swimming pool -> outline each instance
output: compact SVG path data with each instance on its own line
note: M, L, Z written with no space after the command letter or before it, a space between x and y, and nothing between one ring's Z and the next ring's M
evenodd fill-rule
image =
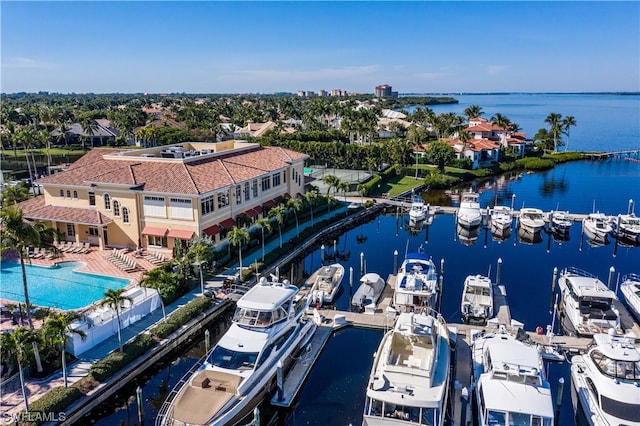
M67 310L85 307L103 298L105 290L109 288L114 289L125 288L131 281L126 279L74 271L83 264L83 262L63 262L53 267L44 267L25 264L30 302L34 305ZM3 260L0 264L0 298L24 303L23 281L20 263Z

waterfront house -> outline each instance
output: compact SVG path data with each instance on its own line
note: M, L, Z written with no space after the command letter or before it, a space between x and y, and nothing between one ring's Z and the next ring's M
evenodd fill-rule
M262 147L258 144L234 140L215 143L192 142L144 149L94 149L74 163L65 171L39 179L45 194L20 204L26 219L46 222L61 233L64 241L87 243L100 248L143 248L169 252L176 246L196 235L209 235L219 242L223 233L234 226L239 216L252 221L266 214L268 209L293 196L302 196L304 189L303 163L307 155L278 147Z
M458 139L446 139L445 142L454 148L457 159L467 158L471 160L472 164L472 169L476 169L480 167L488 167L490 166L499 160L500 145L493 141L486 139L471 139L465 142L463 142Z

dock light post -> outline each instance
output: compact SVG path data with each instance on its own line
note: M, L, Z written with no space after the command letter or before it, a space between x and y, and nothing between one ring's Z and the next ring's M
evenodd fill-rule
M564 384L564 377L560 377L558 381L558 392L556 402L555 412L554 419L554 426L558 426L559 422L560 412L560 408L562 403L562 399Z
M203 260L202 261L198 261L191 264L194 266L199 268L200 279L202 296L205 297L204 280L203 266L207 262Z
M323 243L321 246L321 261L324 265L325 259L325 247Z
M205 343L205 352L208 353L210 348L210 334L209 329L206 329L204 333Z
M501 274L502 264L503 262L501 258L499 258L497 263L496 280L496 286L499 286L501 281Z
M611 266L609 270L609 274L607 286L610 289L614 288L613 287L613 283L615 272L615 267L613 266Z
M394 258L393 271L394 274L397 273L398 269L398 250L396 249L393 254L394 254Z
M515 205L515 199L516 197L515 192L513 195L512 193L511 209L512 213Z
M558 268L554 266L553 273L550 301L549 310L550 315L553 311L553 304L555 289L557 278L558 272Z
M349 275L350 273L349 280L350 289L352 289L353 285L353 267L350 267L349 270Z
M364 275L364 252L361 252L360 255L360 274L361 276Z
M461 403L460 424L461 426L465 426L466 424L466 417L467 405L469 397L468 391L467 387L463 387L461 391L461 395L460 397Z
M142 388L139 386L137 386L136 391L137 406L138 412L138 420L141 426L142 424L143 426L143 407L142 392Z
M334 258L337 258L337 240L334 240L333 243L333 254Z

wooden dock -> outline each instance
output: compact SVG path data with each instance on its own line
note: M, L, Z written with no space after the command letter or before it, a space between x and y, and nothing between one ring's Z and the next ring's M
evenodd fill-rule
M310 350L303 350L284 379L283 388L281 398L278 391L271 399L271 404L275 406L289 408L295 400L297 395L327 342L333 331L333 327L327 326L318 326L312 339L308 346Z

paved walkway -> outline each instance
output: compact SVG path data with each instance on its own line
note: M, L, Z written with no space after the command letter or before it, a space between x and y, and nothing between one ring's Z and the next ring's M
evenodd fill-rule
M52 259L33 259L32 264L51 265L63 261L83 261L87 263L82 270L110 275L130 277L136 285L144 271L152 269L157 266L142 258L134 258L141 267L138 271L128 273L121 270L104 257L105 252L95 249L87 254L71 254L65 253L62 258ZM117 333L80 355L77 361L68 366L68 380L69 384L75 383L87 375L92 364L108 355L119 347ZM52 388L63 386L62 371L47 378L39 380L29 379L26 385L28 397L30 403L38 399ZM18 380L12 389L2 389L0 397L0 417L5 413L13 414L24 410L23 397ZM158 309L131 325L122 329L122 341L125 343L162 320L162 310ZM199 287L165 307L167 315L202 294ZM216 292L217 300L222 300L226 296L221 290L222 282L207 279L205 289ZM314 216L314 224L331 217L345 210L347 206L334 206L329 212ZM262 258L262 248L260 247L243 259L243 266L247 266ZM270 241L265 243L265 253L279 247L280 241L277 227L274 227L275 237ZM296 236L297 231L295 227L281 234L283 243ZM304 223L299 223L298 227L300 231L312 224L310 220Z

